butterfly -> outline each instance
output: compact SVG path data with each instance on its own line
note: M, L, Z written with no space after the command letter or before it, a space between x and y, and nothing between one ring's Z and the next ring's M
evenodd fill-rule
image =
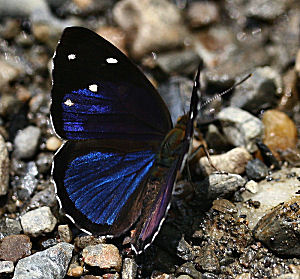
M178 173L183 169L189 151L194 129L194 123L199 107L199 68L196 76L191 99L190 111L173 128L169 111L159 94L142 72L117 48L100 36L88 29L81 27L69 27L64 30L53 58L51 118L55 132L65 142L54 156L52 173L58 201L66 216L83 231L89 234L117 237L134 227L131 244L134 251L139 253L149 246L159 230L170 205L171 196Z

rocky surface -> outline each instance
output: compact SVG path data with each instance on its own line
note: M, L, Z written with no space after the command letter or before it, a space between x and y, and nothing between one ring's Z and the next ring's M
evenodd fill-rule
M299 40L300 5L298 0L205 1L131 0L0 0L0 279L50 278L117 279L151 278L210 279L247 279L286 278L299 279L300 273L299 235L300 155L299 147L300 107L299 97L300 83L300 59ZM141 255L135 255L130 246L131 231L115 239L83 234L60 212L51 178L51 166L54 154L62 144L51 124L49 109L50 103L52 57L63 29L71 25L79 25L92 29L115 44L139 66L158 90L168 106L174 125L179 117L188 112L194 74L199 62L204 61L201 76L201 96L206 104L199 113L193 146L193 153L189 159L189 167L181 172L165 222L152 245ZM251 77L221 98L213 98L250 73ZM201 149L197 150L201 143L208 148L214 168Z

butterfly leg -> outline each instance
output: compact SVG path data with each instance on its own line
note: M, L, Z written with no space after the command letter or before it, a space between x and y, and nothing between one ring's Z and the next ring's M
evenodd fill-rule
M204 144L200 144L202 145L199 145L196 149L191 155L190 157L189 155L188 162L189 162L193 160L196 156L198 152L199 152L202 148L207 158L209 163L211 166L217 173L222 174L227 174L227 172L222 171L217 168L213 163L211 159L211 157L207 149Z

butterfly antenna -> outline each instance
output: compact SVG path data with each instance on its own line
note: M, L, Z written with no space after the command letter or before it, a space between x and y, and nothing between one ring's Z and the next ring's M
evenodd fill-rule
M250 73L241 80L233 85L233 86L226 90L205 101L201 106L201 108L202 108L210 103L215 100L221 97L231 91L244 82L252 76L252 73Z

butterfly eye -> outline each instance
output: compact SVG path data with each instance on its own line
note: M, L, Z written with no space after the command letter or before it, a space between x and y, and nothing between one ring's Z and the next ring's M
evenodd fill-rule
M98 88L98 85L94 84L90 85L89 86L89 90L93 92L97 92Z
M114 64L118 63L118 60L114 58L108 58L107 57L106 62L110 64Z
M68 60L74 60L76 57L76 55L74 54L69 54L68 56Z

